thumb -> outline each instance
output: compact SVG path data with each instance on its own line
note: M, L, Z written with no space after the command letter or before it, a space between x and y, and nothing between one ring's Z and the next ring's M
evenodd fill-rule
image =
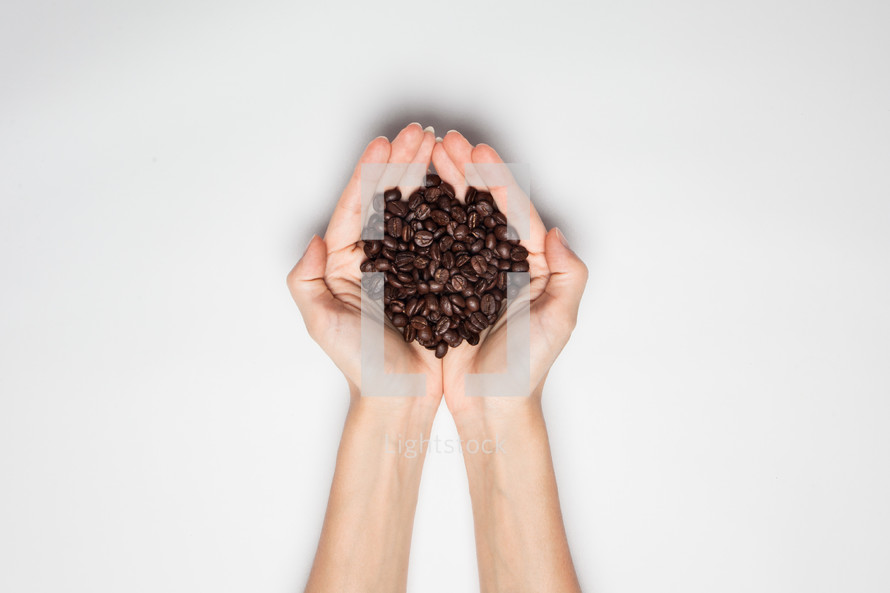
M576 320L579 305L588 277L588 271L586 266L569 247L564 235L558 228L552 228L545 237L545 256L550 273L549 281L545 290L548 297L548 305L555 308L554 313L559 312L564 315L568 315L567 319L573 327Z
M315 338L319 330L327 324L327 318L330 303L333 297L324 279L327 256L327 249L324 241L314 234L304 254L287 276L287 283L293 298L301 312L306 326L311 336Z

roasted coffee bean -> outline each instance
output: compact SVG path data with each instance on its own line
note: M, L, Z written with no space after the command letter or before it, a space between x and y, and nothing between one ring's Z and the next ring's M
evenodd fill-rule
M518 261L512 263L510 269L513 272L529 272L529 265L527 261Z
M472 314L468 319L468 324L469 322L472 328L476 329L476 333L483 331L489 325L488 320L482 312L478 311Z
M477 200L476 207L476 211L481 217L486 217L492 214L494 209L491 203L487 201L481 201Z
M403 200L399 188L389 188L372 199L372 214L367 227L383 239L364 241L363 248L365 259L359 264L362 272L382 272L376 276L363 276L362 287L374 298L383 298L384 314L409 342L415 341L442 357L465 340L472 345L479 344L479 334L497 321L506 292L514 293L518 286L509 281L507 272L528 272L528 251L518 241L504 214L499 210L490 192L468 187L462 202L456 199L453 187L430 172L421 186Z
M467 281L465 277L460 274L454 274L450 279L449 285L454 292L460 292L464 290L467 285Z
M423 194L419 191L415 191L409 198L407 203L409 211L415 211L422 202L423 200Z
M498 307L497 302L493 296L489 293L485 293L481 298L480 311L487 316L494 315L497 311Z
M470 260L472 267L475 272L480 275L486 272L487 268L487 264L483 256L475 255Z
M445 226L451 221L451 217L444 210L437 209L430 211L429 217L437 224L441 226Z
M431 214L432 211L429 205L425 203L420 203L414 210L416 220L423 221L427 219Z
M528 252L524 246L517 245L512 248L510 256L511 260L515 262L526 260L528 256Z
M433 235L430 231L425 230L421 231L417 231L414 236L414 243L421 247L428 247L432 243L433 239Z
M450 318L446 317L441 317L438 321L435 327L435 333L440 336L444 334L448 330L450 326Z
M403 217L408 213L408 207L406 202L400 201L390 201L386 207L386 211L394 216Z
M386 229L388 234L392 236L397 238L401 237L404 222L401 218L397 217L393 217L388 220L386 225Z
M363 248L365 254L368 258L372 258L379 254L382 248L382 244L381 241L372 240L364 243Z

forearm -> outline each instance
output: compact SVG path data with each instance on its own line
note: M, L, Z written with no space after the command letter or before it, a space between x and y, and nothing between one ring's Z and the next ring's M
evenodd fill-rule
M547 433L538 398L531 398L499 407L497 414L460 420L457 425L462 439L500 439L503 450L490 454L464 452L473 510L481 589L482 593L517 592L527 591L537 593L579 591L563 525Z
M397 453L394 446L387 446L386 436L390 442L402 435L429 433L434 413L420 405L404 408L388 398L354 398L346 420L338 454L330 497L317 553L306 589L307 593L336 591L341 592L396 592L405 590L412 529L424 456L422 451L412 458Z

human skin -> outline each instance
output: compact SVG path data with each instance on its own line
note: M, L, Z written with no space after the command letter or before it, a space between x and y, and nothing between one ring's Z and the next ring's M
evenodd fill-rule
M529 251L530 280L531 380L527 394L519 397L465 397L462 378L468 373L492 370L493 361L502 356L507 334L503 323L482 334L478 348L465 344L450 350L442 362L416 343L406 344L395 328L385 328L386 367L389 372L427 374L427 394L422 397L362 397L361 392L360 346L361 322L361 205L359 186L362 163L386 163L396 169L405 163L433 164L441 177L453 185L460 199L466 190L465 168L477 163L501 163L496 151L483 144L474 147L454 130L440 139L413 123L402 130L390 144L383 136L368 144L334 212L323 240L314 236L304 255L288 276L288 284L309 332L346 376L351 398L338 456L327 512L306 591L404 591L415 508L425 451L412 458L385 451L383 436L428 434L443 394L463 440L501 439L507 451L488 455L464 452L473 510L481 589L485 593L499 591L579 591L564 530L540 398L548 370L572 333L587 275L586 266L572 253L558 229L548 232L535 211L531 210L530 238L521 242ZM501 209L505 210L506 187L488 187ZM404 196L415 188L399 185Z
M477 348L465 343L449 352L443 360L443 394L462 440L502 439L505 450L503 454L485 455L463 451L472 502L481 592L561 592L580 591L566 538L541 402L544 384L550 368L576 326L579 304L589 274L585 265L571 250L559 229L547 230L532 205L530 209L529 238L521 241L529 253L530 380L527 393L511 397L465 397L463 380L468 373L496 372L498 357L505 357L507 325L503 319L482 337ZM491 183L483 174L492 169L473 165L504 162L488 144L471 145L459 132L451 131L433 148L433 163L439 176L454 185L458 196L464 196L467 178ZM491 192L500 209L506 212L506 193L520 190L508 174L506 181L513 187L482 184L481 188Z
M427 394L421 397L361 397L361 274L359 267L364 255L360 241L361 223L360 175L362 163L384 163L398 171L407 163L429 164L435 137L432 131L425 131L416 123L404 128L391 143L384 137L376 138L366 147L335 209L323 239L313 236L304 255L288 275L288 287L302 314L308 332L344 374L350 390L350 404L343 431L327 509L318 548L306 589L307 593L322 592L404 591L406 587L408 557L424 454L411 458L385 451L384 436L428 434L442 397L441 363L433 354L415 343L407 344L394 328L385 328L386 365L389 372L426 374ZM413 188L401 186L405 195Z

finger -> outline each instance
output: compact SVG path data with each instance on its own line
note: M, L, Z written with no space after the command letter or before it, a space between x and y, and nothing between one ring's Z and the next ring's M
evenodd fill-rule
M324 236L324 241L330 251L336 251L353 244L359 240L361 231L362 185L366 183L366 192L368 187L376 187L377 180L373 176L380 176L384 169L383 165L376 167L362 167L366 164L381 163L387 163L391 153L391 146L386 137L381 136L371 141L366 147L355 168L351 177L336 206Z
M398 186L403 196L408 196L423 184L430 165L433 150L436 144L435 131L431 126L424 129L421 143L402 177L399 181Z
M382 192L387 189L398 186L407 172L426 135L419 123L411 123L400 131L393 141L391 153L382 175L376 185L375 193Z
M529 238L524 242L526 247L530 252L539 253L544 250L544 242L547 231L536 210L526 194L518 185L507 167L494 149L486 144L479 144L472 151L471 159L474 164L487 166L477 166L476 170L493 196L499 208L509 216L511 211L508 206L508 195L514 196L523 203L527 201L529 205ZM497 167L498 163L503 166Z
M554 228L546 235L545 244L545 255L550 274L545 291L546 299L542 305L547 310L548 316L552 315L555 321L569 324L573 327L576 320L579 305L588 277L588 271L586 266L568 246L564 236L558 228Z
M462 174L455 163L451 160L441 141L436 143L432 152L432 163L435 168L436 172L442 180L452 185L456 195L462 202L465 195L467 185Z
M334 299L324 279L327 256L327 248L324 241L314 234L303 256L290 272L287 277L287 283L292 296L300 311L307 329L312 337L316 340L321 329L329 325L329 316Z
M455 192L458 198L463 201L468 185L474 185L481 190L486 188L479 187L482 183L472 164L472 155L473 147L462 134L451 129L440 142L457 173L455 176L453 169L449 174L456 180L453 182L449 181L455 188ZM446 170L449 165L445 162Z

